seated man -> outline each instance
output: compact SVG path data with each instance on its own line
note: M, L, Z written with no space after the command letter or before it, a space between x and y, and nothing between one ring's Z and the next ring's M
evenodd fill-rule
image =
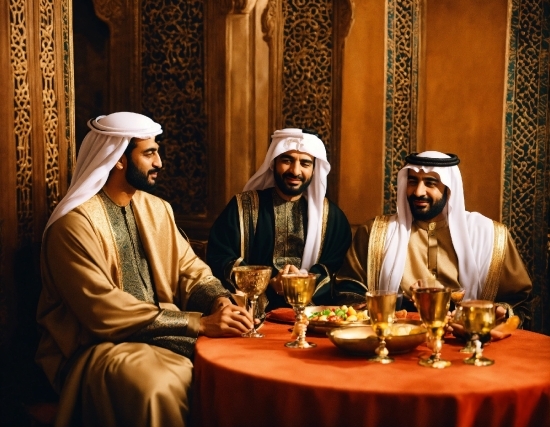
M467 212L465 208L462 180L458 165L458 156L429 151L419 154L412 154L406 157L407 165L398 173L397 192L397 215L377 217L358 228L337 279L338 284L355 285L355 292L362 295L369 289L387 289L399 292L410 298L411 294L410 287L419 279L432 278L455 289L460 283L465 290L465 299L485 299L497 302L497 318L501 319L506 314L519 316L524 328L528 326L530 319L529 297L532 285L526 269L506 227L476 212Z
M176 226L170 204L146 192L152 190L162 165L155 136L162 132L160 125L140 114L120 112L88 121L90 131L83 141L73 178L67 194L55 209L45 228L41 256L43 287L38 306L37 321L44 328L36 358L54 387L61 395L56 425L113 426L184 426L189 407L188 393L192 379L192 355L197 335L202 334L212 337L239 335L252 327L252 319L245 310L231 303L228 292L212 274L208 266L197 257Z
M245 192L235 195L212 226L208 242L207 261L213 272L229 290L236 291L232 279L232 268L241 265L267 265L273 268L272 278L259 306L259 312L264 309L268 311L287 305L283 299L281 274L305 270L319 275L313 301L317 304L328 304L332 302L331 278L341 265L351 241L350 225L345 215L336 205L325 198L327 178L330 169L324 144L316 135L300 129L284 129L275 132L264 162L256 173L243 188Z

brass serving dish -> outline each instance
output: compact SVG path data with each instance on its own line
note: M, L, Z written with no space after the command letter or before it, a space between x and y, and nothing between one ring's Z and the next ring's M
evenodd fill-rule
M339 322L323 321L317 321L309 320L308 326L307 328L309 332L312 332L324 334L335 328L347 326L352 327L370 325L370 319L365 320L355 321L343 321ZM314 313L325 309L338 308L333 306L306 306L304 313L308 318Z
M351 327L347 326L331 329L326 333L331 342L339 348L346 352L351 354L366 355L373 354L379 343L375 333L371 326L367 325L362 325ZM400 319L395 322L392 326L394 328L399 328L403 331L410 329L410 332L406 335L394 335L390 338L386 338L386 346L390 355L401 354L409 352L426 341L426 334L427 330L422 326L422 322L418 320Z

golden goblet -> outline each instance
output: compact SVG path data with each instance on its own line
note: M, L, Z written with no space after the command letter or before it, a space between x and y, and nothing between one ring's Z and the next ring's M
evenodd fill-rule
M307 342L305 338L306 337L307 319L304 313L305 306L310 303L315 289L317 277L320 275L310 273L306 274L282 274L283 291L286 302L292 306L295 312L296 317L294 331L299 331L295 341L287 342L285 346L291 348L300 348L300 349L316 347L316 344Z
M422 366L436 368L444 368L450 366L452 362L441 359L440 354L442 346L442 340L447 322L447 312L450 301L451 292L451 288L429 287L413 287L414 302L420 315L421 319L428 331L429 340L432 342L433 352L428 358L421 358L418 363Z
M475 345L475 353L469 358L464 360L464 363L476 366L489 366L494 364L494 360L483 357L483 344L487 342L491 339L490 331L495 327L495 306L493 302L484 300L471 300L463 302L462 307L462 320L465 331Z
M367 307L373 328L379 340L379 345L376 351L376 356L370 357L369 361L385 364L393 363L394 359L388 356L388 351L386 347L386 338L391 336L392 331L391 327L394 321L397 293L393 291L384 290L368 291L366 297Z
M254 320L256 313L256 305L258 297L267 289L272 272L272 268L268 266L252 265L242 266L234 267L232 271L233 271L237 288L245 294L250 302L250 310ZM242 334L242 337L253 338L260 338L264 336L256 330L254 322L251 330Z

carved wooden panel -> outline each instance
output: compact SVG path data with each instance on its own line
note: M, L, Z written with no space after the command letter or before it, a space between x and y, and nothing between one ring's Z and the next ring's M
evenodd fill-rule
M0 292L2 303L9 305L14 312L0 315L2 320L15 314L15 304L10 300L16 296L14 290L23 287L39 286L39 283L16 283L23 272L17 269L32 270L34 260L30 255L32 248L39 247L45 223L49 215L64 194L68 184L69 172L74 162L74 128L71 20L71 0L52 1L9 0L1 5L0 58L2 81L0 85L3 101L0 118L2 133L0 164L6 182L0 195L0 220L2 227L0 247L2 247ZM16 265L14 260L24 258L25 254L29 255L28 265ZM2 331L7 334L8 327Z
M548 251L544 251L548 244L548 235L550 202L550 154L548 150L549 131L548 126L548 100L550 37L550 10L547 0L510 0L511 8L509 30L505 114L503 203L502 220L510 229L512 235L533 280L535 298L534 303L535 329L550 333L550 291L547 280L548 274Z
M331 144L332 86L332 68L333 24L332 17L333 5L331 0L304 1L300 0L287 0L282 2L283 20L283 62L282 85L282 105L283 127L308 128L317 131L327 146L327 152L330 162Z
M17 224L18 234L21 241L30 241L32 237L32 222L33 214L32 191L32 169L33 163L31 149L31 105L29 73L29 24L29 19L24 0L9 2L11 27L10 38L11 44L10 57L12 66L14 93L14 141L16 148L16 181L17 203L17 213L19 220Z
M384 214L395 213L396 205L396 196L397 174L404 164L404 158L408 153L416 150L418 83L418 68L420 25L420 0L388 0L387 9L387 43L386 88L385 135L384 204Z
M181 2L177 4L164 0L147 0L142 2L141 10L142 22L141 32L142 94L141 104L143 113L153 118L163 126L162 143L164 150L163 154L165 171L160 175L158 195L170 201L176 214L194 216L205 215L207 210L208 186L208 166L206 132L204 54L204 0Z

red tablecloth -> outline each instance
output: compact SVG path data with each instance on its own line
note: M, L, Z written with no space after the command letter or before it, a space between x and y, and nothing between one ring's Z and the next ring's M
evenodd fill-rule
M261 330L266 336L260 339L231 338L223 339L199 338L196 348L194 392L192 406L192 425L196 427L232 426L327 427L388 427L473 426L488 427L523 426L550 427L550 337L518 329L510 338L491 343L483 353L497 362L488 368L466 365L461 361L467 356L457 351L464 345L453 338L446 338L441 355L452 362L452 366L442 370L418 366L418 356L430 353L423 344L409 354L396 355L394 364L384 365L368 362L365 357L351 356L336 348L325 336L308 334L308 340L317 344L317 348L304 350L285 348L284 343L290 340L289 325L266 322Z

